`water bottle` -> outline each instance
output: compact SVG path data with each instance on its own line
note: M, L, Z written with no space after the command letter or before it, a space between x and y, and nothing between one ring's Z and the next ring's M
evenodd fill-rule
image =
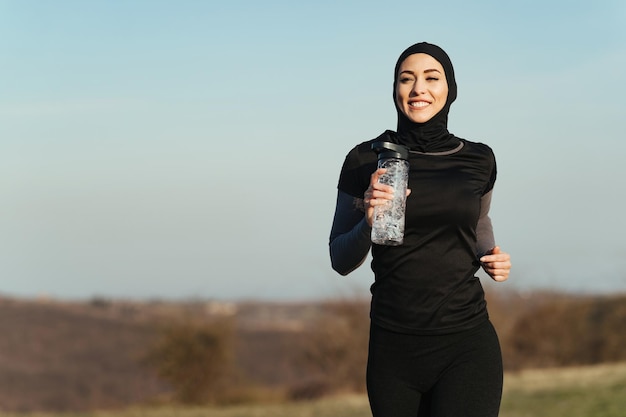
M383 168L387 171L379 177L379 183L390 185L394 190L394 197L384 205L374 207L374 215L371 236L372 242L380 245L397 246L403 244L405 221L406 193L408 182L409 164L408 159L409 151L407 147L388 142L376 142L372 144L372 148L378 155L378 168Z

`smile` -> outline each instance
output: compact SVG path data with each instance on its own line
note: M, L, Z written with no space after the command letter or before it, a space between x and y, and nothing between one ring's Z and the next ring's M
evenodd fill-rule
M410 101L409 106L417 108L422 108L428 106L430 103L423 101L418 101L416 102L411 102Z

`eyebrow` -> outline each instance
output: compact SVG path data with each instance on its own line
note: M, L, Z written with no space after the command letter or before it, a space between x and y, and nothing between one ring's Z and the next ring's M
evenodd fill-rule
M422 72L427 73L435 72L442 73L437 69L427 69ZM404 70L403 72L402 70L400 74L402 74L406 73L414 75L415 73L414 71L408 70Z

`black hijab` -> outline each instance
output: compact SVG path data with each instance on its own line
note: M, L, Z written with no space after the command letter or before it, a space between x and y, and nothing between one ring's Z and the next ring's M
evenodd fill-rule
M448 113L451 105L457 97L457 87L454 74L454 70L450 59L444 50L437 46L424 42L413 45L406 49L399 57L394 69L393 98L398 117L397 130L397 138L398 142L407 146L412 150L423 152L440 152L452 150L460 144L460 140L450 133L447 128ZM398 79L398 71L403 61L409 56L418 53L424 53L436 59L443 66L448 86L448 95L444 107L426 123L415 123L408 119L396 103L396 87Z

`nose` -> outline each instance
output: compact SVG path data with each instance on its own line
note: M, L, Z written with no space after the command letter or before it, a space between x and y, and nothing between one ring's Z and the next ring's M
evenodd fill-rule
M425 81L420 79L419 76L415 81L410 95L417 96L425 92Z

